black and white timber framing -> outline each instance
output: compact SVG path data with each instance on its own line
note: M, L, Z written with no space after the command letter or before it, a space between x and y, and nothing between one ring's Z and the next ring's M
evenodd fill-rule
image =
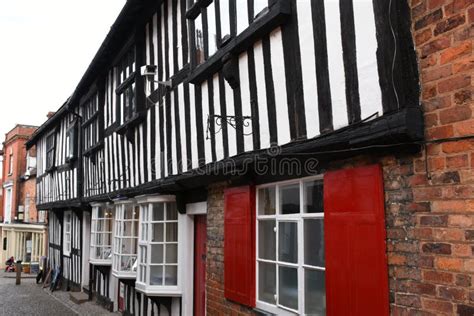
M266 155L271 146L281 146L281 154L312 153L322 161L335 158L317 154L321 151L357 149L368 145L407 142L421 139L423 135L416 61L411 36L407 1L393 1L391 9L386 0L128 0L74 93L55 115L38 130L29 143L38 147L37 208L50 210L50 262L52 266L61 264L64 270L63 276L75 284L81 284L82 240L82 211L90 212L89 203L109 201L113 198L159 192L180 194L219 179L226 179L225 162L232 161L235 168L246 158ZM122 280L110 287L110 270L93 268L89 272L93 291L114 302L120 283L125 287L127 312L131 314L158 314L164 304L135 291L134 283ZM74 225L79 225L73 236L76 240L70 258L63 254L63 213L73 209ZM157 72L152 81L140 76L140 66L157 65ZM46 163L54 139L54 164ZM197 171L205 167L215 172L210 176ZM237 117L231 125L225 121L229 116ZM156 82L171 81L171 88Z

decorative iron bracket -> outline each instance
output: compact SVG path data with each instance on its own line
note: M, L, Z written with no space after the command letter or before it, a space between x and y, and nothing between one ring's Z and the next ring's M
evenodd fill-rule
M217 135L222 129L224 123L230 126L235 129L240 126L243 128L251 126L251 122L253 118L250 116L232 116L212 115L208 115L207 127L206 136L206 140L210 140L210 134ZM220 128L216 131L217 130L212 131L211 126L215 125ZM249 133L244 133L244 136L248 136L253 134L253 131Z

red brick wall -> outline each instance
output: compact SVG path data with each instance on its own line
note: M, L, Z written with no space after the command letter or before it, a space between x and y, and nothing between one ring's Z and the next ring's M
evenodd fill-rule
M208 193L207 234L207 262L206 271L207 311L209 315L252 315L252 310L245 307L234 303L225 299L224 294L224 202L224 190L226 187L226 183L220 183L210 187Z
M36 127L22 125L18 125L6 134L4 145L3 182L5 183L9 182L13 183L12 194L12 222L14 219L19 205L24 205L24 201L20 199L22 190L20 186L22 185L20 178L26 171L26 157L27 153L25 144L29 137L33 134L36 129ZM10 153L13 152L13 164L12 173L9 175L10 165ZM3 194L2 204L4 205L5 201L5 194ZM32 194L33 201L35 194ZM2 216L4 217L3 211Z
M474 234L474 139L470 140L427 145L428 176L425 171L425 156L413 159L413 175L402 177L401 181L408 181L406 194L412 196L413 204L400 206L411 208L414 227L406 231L394 227L389 230L389 236L399 240L406 238L406 244L396 242L390 249L391 275L394 279L392 286L394 295L393 314L398 315L416 314L418 310L424 315L474 315L474 291L472 278L474 271L473 246ZM474 135L474 106L472 100L474 57L472 48L474 35L474 0L411 0L413 29L421 76L422 104L425 111L426 136L427 140ZM396 204L392 207L398 212L403 211ZM391 192L386 182L387 195ZM389 204L386 212L390 212Z

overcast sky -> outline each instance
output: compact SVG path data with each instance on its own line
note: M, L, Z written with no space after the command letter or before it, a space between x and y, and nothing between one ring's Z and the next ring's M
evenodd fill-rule
M0 0L0 143L4 142L4 135L18 123L30 125L41 125L46 119L47 111L56 111L72 93L104 39L126 0Z

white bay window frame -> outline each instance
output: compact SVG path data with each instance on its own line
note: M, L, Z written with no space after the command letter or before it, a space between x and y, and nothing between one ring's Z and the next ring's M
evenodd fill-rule
M113 233L114 226L113 205L102 203L97 203L91 204L92 208L91 227L90 250L90 257L89 262L94 265L101 265L108 266L112 265L112 259ZM102 255L98 257L95 255L100 251ZM102 213L104 216L99 217Z
M305 212L306 200L306 195L305 184L315 181L323 181L323 175L262 185L256 187L257 191L256 198L256 281L256 304L257 308L277 315L306 315L305 307L305 271L320 271L325 273L325 266L307 265L305 261L305 221L312 220L320 220L324 222L324 212L310 213ZM292 308L279 303L280 296L279 289L279 267L286 267L296 269L297 273L297 290L298 295L297 304L297 308ZM279 243L280 223L295 223L297 231L297 240L296 244L297 254L297 261L292 263L279 259ZM275 233L275 258L270 260L262 258L259 247L259 223L266 221L275 221L274 231ZM260 263L265 264L275 265L275 302L274 304L261 300L259 291L260 283ZM291 214L282 214L281 209L281 188L298 185L299 189L299 212ZM275 201L274 199L275 214L269 215L259 214L260 197L259 190L273 188L275 191Z
M124 201L115 202L115 211L114 234L112 245L113 250L112 269L112 274L117 277L123 279L135 279L138 261L139 213L139 207L135 200L126 200ZM126 262L126 267L122 266L123 262ZM130 248L127 250L127 244ZM126 231L128 227L130 231Z
M136 200L140 206L139 227L138 256L138 263L136 285L137 290L149 296L159 296L176 297L183 296L189 291L185 282L191 282L193 273L188 271L192 268L193 252L192 244L193 236L193 222L190 216L178 212L176 206L176 200L175 196L167 195L156 195L152 196L137 197ZM162 263L152 263L152 246L163 245L163 257ZM176 284L170 285L165 285L166 275L166 267L176 267ZM162 273L162 285L152 284L151 279L152 275L156 275L151 267L158 267L163 266L165 270ZM167 241L166 228L167 224L177 224L176 241ZM166 258L166 245L177 245L176 255L176 259L168 264ZM162 241L157 241L153 242L153 233L154 225L160 225L161 223L164 231ZM153 207L164 203L164 213L161 220L153 220ZM174 204L173 211L177 215L171 219L167 218L168 207ZM158 246L155 250L161 248Z

